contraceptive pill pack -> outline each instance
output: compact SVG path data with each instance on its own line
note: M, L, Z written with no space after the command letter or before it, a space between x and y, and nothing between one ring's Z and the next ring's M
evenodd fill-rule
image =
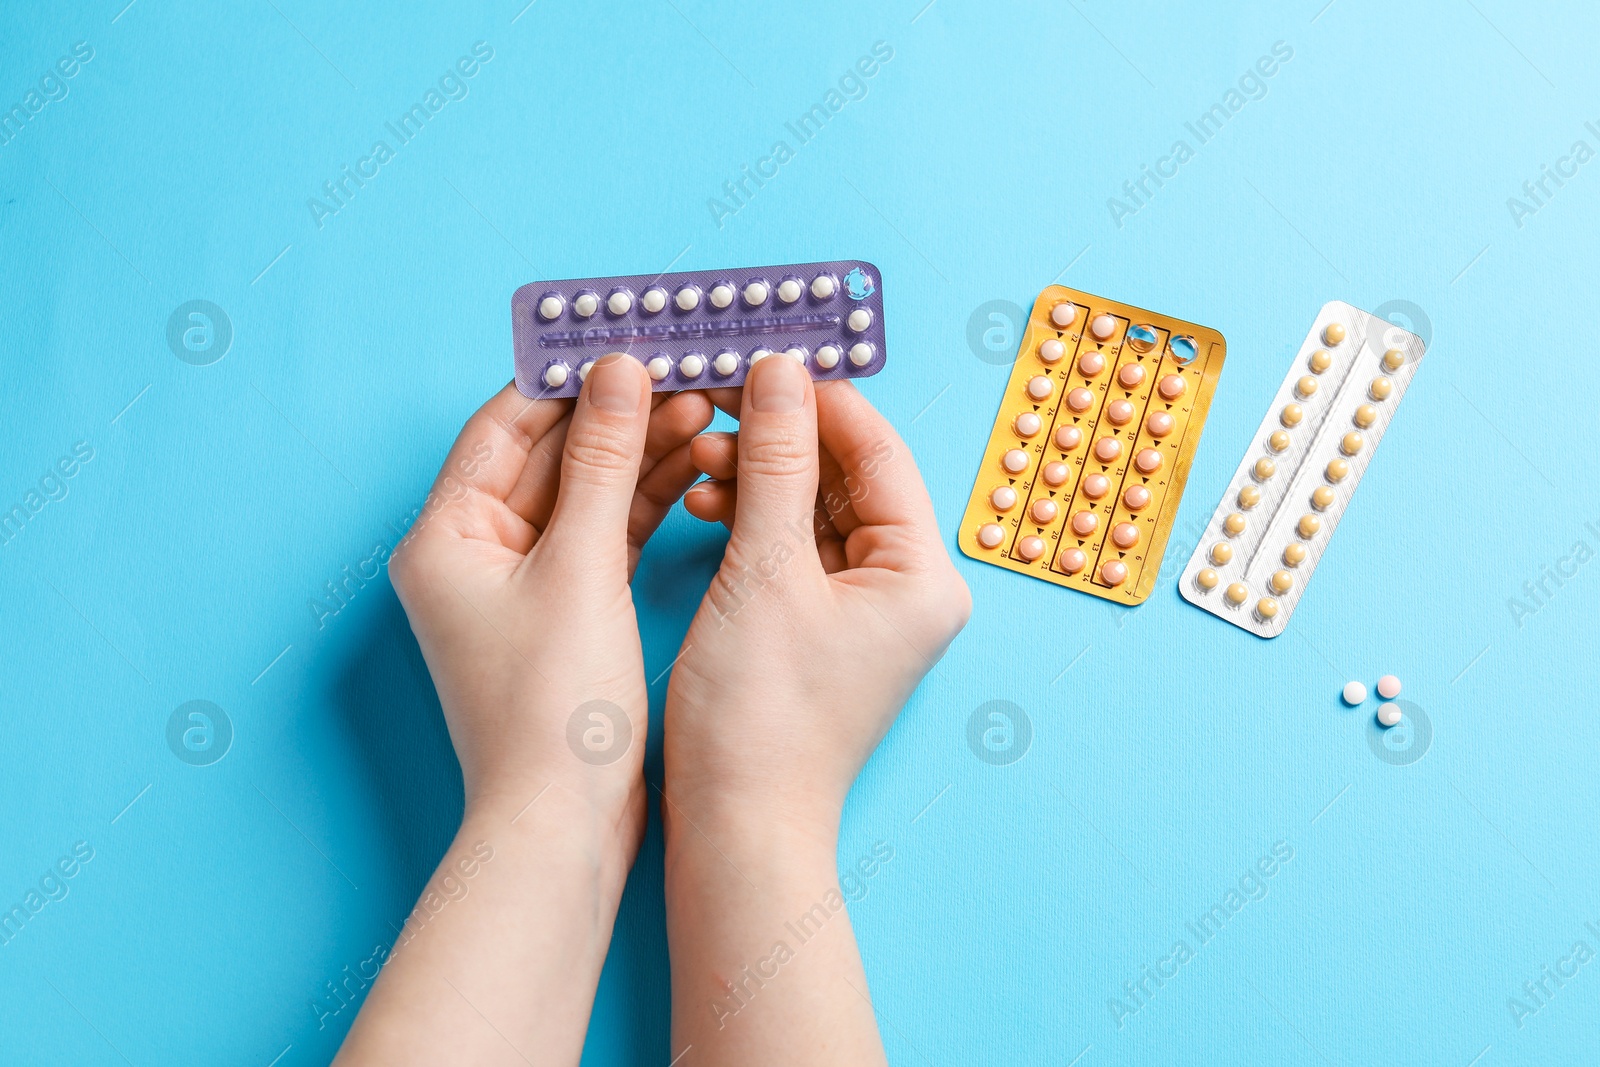
M874 265L860 259L747 268L536 282L518 288L511 299L516 383L523 395L533 398L575 397L595 360L611 352L630 353L646 365L655 392L739 386L754 363L776 353L801 362L817 380L867 377L883 369L886 357L881 274Z
M1282 633L1424 356L1424 343L1419 336L1340 301L1322 307L1181 577L1180 590L1186 599L1218 617L1266 639Z
M1152 590L1226 353L1226 341L1216 330L1053 284L1042 292L1033 306L959 533L960 547L972 558L1128 605L1142 603Z

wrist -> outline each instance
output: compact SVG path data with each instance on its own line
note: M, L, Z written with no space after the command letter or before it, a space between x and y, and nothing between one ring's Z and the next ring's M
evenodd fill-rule
M528 785L476 793L468 800L457 839L464 842L483 841L511 860L509 865L532 864L546 870L556 866L574 877L592 880L598 892L619 897L642 841L645 823L642 784L632 803L620 804L610 798L599 799L584 792L577 792L557 780L548 780L541 786Z

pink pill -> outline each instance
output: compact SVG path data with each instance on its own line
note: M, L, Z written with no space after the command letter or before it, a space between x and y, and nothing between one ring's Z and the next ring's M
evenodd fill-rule
M1065 355L1065 347L1059 339L1053 338L1048 338L1039 345L1038 352L1040 359L1047 364L1052 364L1060 360Z
M1065 483L1069 475L1070 470L1067 464L1059 462L1052 462L1045 465L1042 472L1043 479L1050 486L1057 487Z
M1128 578L1128 568L1121 561L1113 560L1103 564L1100 570L1100 576L1103 582L1110 586L1116 586L1121 584Z
M1144 474L1153 474L1161 468L1163 461L1162 455L1158 450L1151 448L1142 449L1136 456L1134 462L1137 469Z
M1134 405L1126 400L1117 400L1108 405L1106 410L1108 420L1115 425L1125 425L1134 417L1135 411Z
M1146 426L1149 433L1156 437L1163 437L1171 433L1175 426L1175 421L1169 413L1164 412L1153 412L1147 420Z
M1069 302L1060 302L1053 306L1050 313L1051 322L1056 326L1063 329L1071 326L1076 320L1078 311L1077 307Z
M1058 514L1059 510L1057 503L1053 500L1046 498L1035 501L1030 510L1031 515L1035 523L1039 525L1046 525L1054 521Z
M1081 387L1071 390L1067 395L1067 404L1073 411L1080 412L1087 411L1092 404L1094 397L1090 390Z
M1103 474L1091 474L1083 480L1082 486L1084 494L1091 499L1097 500L1102 498L1109 492L1111 485L1110 480Z
M1121 455L1122 449L1121 442L1114 438L1108 437L1103 437L1096 442L1094 448L1094 455L1102 462L1109 463L1115 460Z
M1098 518L1093 512L1081 511L1073 515L1071 522L1071 526L1075 534L1081 537L1085 537L1095 532L1099 524Z
M1070 548L1063 551L1057 559L1061 570L1068 574L1076 574L1082 571L1087 564L1086 554L1079 548Z
M1137 363L1124 365L1119 371L1117 376L1119 383L1126 389L1132 389L1138 386L1144 380L1146 372L1143 366Z
M1050 378L1041 375L1030 379L1025 390L1034 401L1043 401L1052 395L1054 386Z
M1006 471L1012 474L1019 474L1026 470L1029 464L1029 458L1027 453L1020 449L1011 449L1004 453L1001 459L1001 464Z
M1079 370L1085 377L1092 378L1104 370L1105 362L1103 355L1098 351L1091 351L1082 355L1078 363Z
M981 525L977 533L977 540L981 547L988 549L995 549L1003 542L1004 532L1000 525L993 523Z
M1043 555L1045 550L1045 542L1037 536L1028 536L1019 540L1017 548L1018 554L1026 561L1031 562L1035 561Z
M1123 502L1131 511L1138 511L1148 506L1151 500L1151 495L1148 489L1143 486L1130 486L1123 495Z
M1095 317L1092 321L1090 327L1091 332L1096 339L1103 341L1109 339L1115 331L1116 321L1110 314L1102 314Z
M1130 549L1138 544L1140 535L1137 527L1131 523L1119 523L1112 529L1111 538L1116 546L1121 549Z
M1024 438L1030 438L1039 433L1042 428L1042 422L1038 414L1031 412L1026 412L1021 414L1016 418L1014 426L1018 435Z
M993 508L997 511L1004 512L1015 506L1018 498L1016 491L1009 486L998 486L990 493L990 501Z
M1395 675L1384 675L1377 681L1376 688L1379 696L1386 700L1392 700L1400 694L1402 687L1401 681Z
M1158 388L1160 395L1166 400L1170 401L1175 400L1183 395L1186 389L1186 380L1179 375L1175 374L1169 374L1161 379Z
M1062 451L1071 451L1081 444L1084 435L1080 428L1072 426L1059 427L1055 435L1056 446Z

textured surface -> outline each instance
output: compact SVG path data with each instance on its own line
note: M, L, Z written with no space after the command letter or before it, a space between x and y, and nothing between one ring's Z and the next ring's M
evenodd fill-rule
M900 429L927 475L951 551L1027 305L1054 281L1214 325L1230 350L1167 557L1174 574L1134 611L957 557L977 601L971 624L903 714L852 794L840 860L895 848L852 906L892 1063L921 1064L1514 1064L1582 1063L1599 1043L1600 962L1590 960L1540 1007L1523 991L1600 927L1596 689L1600 682L1600 499L1585 351L1596 326L1600 17L1588 6L1479 0L1001 5L952 0L735 9L698 0L605 7L564 2L355 5L99 1L0 9L0 107L19 102L81 40L95 53L0 151L0 505L39 505L0 549L1 901L9 908L81 839L95 856L0 952L0 1063L305 1065L326 1062L352 1013L311 1007L392 936L453 828L461 791L433 692L381 567L467 413L510 378L509 294L527 279L863 256L886 272L893 360L861 388ZM1371 310L1405 299L1431 353L1284 637L1264 642L1183 602L1174 581L1317 309L1334 297ZM631 882L590 1030L589 1064L669 1063L659 836L653 832ZM677 513L646 553L636 585L650 680L667 670L722 539ZM1376 700L1346 710L1339 687L1394 672L1432 728L1403 752L1370 744ZM173 756L166 724L191 699L224 708L234 731L226 758L201 768ZM168 318L195 298L226 309L230 348L206 367L175 357ZM1109 1005L1182 939L1192 955L1118 1028ZM1186 929L1265 859L1273 874L1204 945ZM222 347L214 321L180 320L177 349L204 363ZM387 130L435 90L441 106L407 142ZM972 716L1023 708L1028 728L968 730ZM369 175L333 203L322 187L363 162ZM494 58L439 86L480 40Z

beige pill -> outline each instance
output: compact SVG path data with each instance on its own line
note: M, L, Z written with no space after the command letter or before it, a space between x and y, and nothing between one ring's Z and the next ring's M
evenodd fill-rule
M1029 455L1021 449L1011 449L1004 453L1001 459L1001 465L1008 473L1019 474L1026 470L1029 464Z
M999 525L994 523L989 523L981 526L976 534L978 542L983 548L990 549L996 548L1002 543L1004 536L1003 528Z
M1065 483L1070 473L1070 469L1067 464L1059 462L1052 462L1045 465L1042 472L1043 479L1050 486L1057 487Z
M1405 353L1399 349L1390 349L1385 352L1382 362L1387 370L1394 371L1400 369L1404 362L1405 358Z
M1100 341L1104 341L1110 338L1116 329L1116 321L1110 314L1102 314L1095 317L1090 324L1090 330L1093 336Z
M1045 543L1042 538L1030 535L1021 539L1018 543L1017 548L1018 553L1025 561L1032 562L1038 560L1045 552Z
M1297 525L1297 530L1302 538L1311 538L1320 530L1321 522L1317 516L1310 514L1305 514L1300 519Z
M1109 478L1102 474L1092 474L1083 479L1082 488L1085 496L1094 500L1102 499L1110 490L1111 484Z
M1257 618L1263 621L1269 621L1278 614L1279 608L1277 601L1271 598L1261 598L1256 605L1255 612Z
M1083 433L1080 428L1072 426L1059 427L1054 438L1057 448L1064 452L1073 450L1080 444L1083 438Z
M1098 529L1099 521L1098 516L1091 512L1081 511L1073 515L1071 522L1071 527L1074 533L1081 537L1087 537Z
M1325 476L1329 482L1336 483L1340 481L1349 474L1350 466L1346 460L1336 459L1329 462L1325 470Z
M1218 542L1211 548L1210 557L1213 563L1220 565L1226 564L1232 560L1234 553L1232 546L1225 542Z
M1146 422L1146 428L1151 435L1158 438L1166 436L1175 428L1175 419L1166 411L1151 412Z
M1138 544L1140 535L1137 526L1131 523L1120 523L1113 528L1111 538L1114 544L1121 549L1130 549Z
M1364 444L1364 438L1359 432L1351 431L1342 436L1340 448L1347 455L1354 455L1360 452Z
M1388 378L1380 376L1372 380L1369 386L1369 395L1375 400L1386 400L1392 393L1392 383Z
M1163 399L1170 401L1176 400L1183 395L1186 390L1186 380L1179 374L1169 374L1161 379L1158 386L1159 393Z
M1060 569L1067 574L1076 574L1082 571L1087 565L1087 555L1079 548L1069 548L1064 550L1058 555L1057 560Z
M1035 401L1044 401L1052 395L1054 386L1050 378L1040 375L1030 379L1026 387L1028 395Z
M1254 474L1257 479L1263 481L1269 479L1275 474L1276 468L1275 464L1270 458L1261 457L1254 466Z
M1309 397L1316 392L1318 385L1317 379L1312 376L1308 375L1300 378L1296 384L1296 391L1298 395L1304 398Z
M1319 349L1310 356L1308 363L1309 368L1315 373L1320 374L1326 371L1331 364L1332 360L1331 355L1325 350Z
M1100 578L1109 586L1118 586L1127 579L1129 571L1126 565L1119 560L1111 560L1104 563L1100 570Z
M1003 512L1013 508L1019 499L1016 492L1011 486L997 486L990 494L990 504L996 511Z
M1332 489L1326 486L1319 486L1313 492L1311 499L1312 505L1319 510L1325 510L1334 503L1336 495Z
M1026 412L1018 415L1014 422L1015 431L1020 437L1030 438L1038 434L1042 428L1042 420L1038 414L1031 412Z
M1219 576L1215 570L1210 568L1204 568L1195 575L1195 584L1202 590L1209 591L1215 588L1219 582Z
M1269 435L1267 444L1270 450L1276 453L1281 453L1289 447L1291 440L1290 436L1286 431L1278 430Z
M1364 428L1370 427L1375 421L1377 417L1377 409L1369 404L1363 404L1358 406L1353 415L1353 421L1355 425Z
M1238 505L1245 510L1253 508L1258 504L1261 498L1260 490L1253 486L1245 486L1238 492Z
M1122 447L1120 440L1109 437L1104 437L1095 442L1094 451L1096 458L1105 463L1109 463L1115 460L1121 455Z
M1123 503L1131 510L1137 512L1148 506L1152 498L1148 489L1140 485L1127 487L1123 495Z
M1284 427L1292 428L1296 426L1303 420L1303 409L1299 404L1291 403L1283 408L1280 414L1280 421Z
M1092 378L1099 374L1105 368L1105 360L1102 354L1097 350L1084 353L1078 361L1078 369L1085 378Z
M1053 522L1059 513L1059 507L1054 500L1047 498L1036 500L1030 510L1031 517L1037 525L1047 525Z
M1330 324L1325 328L1323 336L1326 343L1331 346L1335 346L1341 343L1346 337L1346 328L1341 324L1336 322Z
M1145 368L1141 365L1136 363L1129 363L1120 369L1117 376L1119 384L1125 389L1131 390L1140 385L1145 378L1146 374Z
M1065 347L1059 339L1053 338L1048 338L1040 343L1038 350L1039 359L1047 364L1053 364L1063 358L1065 351Z
M1063 329L1070 327L1076 320L1078 312L1077 306L1069 302L1059 302L1053 306L1050 312L1050 320L1057 327Z
M1080 413L1087 410L1093 404L1094 394L1089 390L1081 387L1070 390L1066 397L1067 404L1072 410Z
M1229 537L1236 537L1246 529L1247 522L1242 514L1234 513L1227 516L1223 523L1223 528Z
M1292 543L1285 548L1282 559L1289 566L1297 566L1307 558L1308 552L1305 546L1297 543Z
M1106 418L1115 425L1124 425L1132 419L1135 413L1134 405L1126 400L1117 400L1108 405L1106 409Z
M1288 592L1293 587L1293 579L1289 572L1284 570L1278 570L1271 576L1270 583L1273 590L1280 595Z
M1241 604L1248 598L1248 588L1242 583L1235 582L1229 585L1225 592L1225 596L1232 604L1237 605Z
M1139 451L1135 457L1134 462L1135 467L1143 474L1148 475L1157 472L1163 464L1162 454L1155 448L1147 448Z

